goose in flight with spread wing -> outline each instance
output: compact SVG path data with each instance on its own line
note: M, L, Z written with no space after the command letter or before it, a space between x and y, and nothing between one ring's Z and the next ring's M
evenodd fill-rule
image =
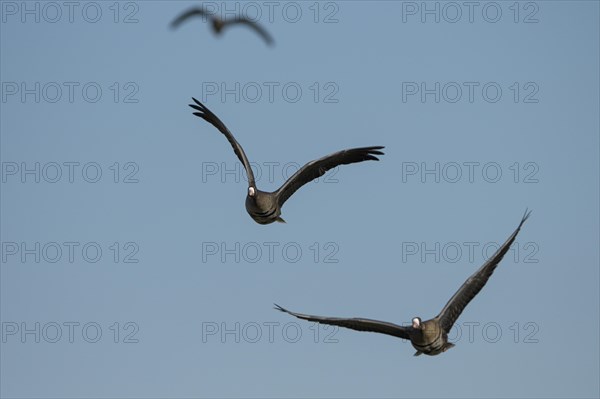
M171 24L171 28L177 28L182 23L192 17L203 17L203 19L207 17L210 19L214 33L218 35L222 33L223 29L233 25L243 25L252 29L261 36L268 45L273 45L274 42L271 36L262 26L246 17L238 17L226 20L224 20L210 13L202 8L192 8L178 16Z
M247 212L258 224L269 224L275 222L285 222L281 217L281 208L288 198L301 187L307 183L323 175L329 170L337 166L371 160L378 161L377 155L383 155L383 146L377 146L356 148L339 151L308 163L301 168L294 174L275 192L266 192L259 190L256 186L254 175L247 157L243 149L223 122L205 106L193 97L195 104L189 104L196 112L192 113L213 125L226 137L246 171L248 182L248 189L245 204Z
M413 317L411 326L402 326L386 322L362 318L346 318L314 316L292 312L276 304L276 309L304 320L362 331L381 333L409 340L417 351L414 356L425 354L431 356L441 354L456 345L448 341L448 334L458 318L468 304L481 290L513 243L523 224L529 216L531 212L526 212L517 228L508 239L495 253L491 258L472 275L468 278L435 318L425 321L418 317Z

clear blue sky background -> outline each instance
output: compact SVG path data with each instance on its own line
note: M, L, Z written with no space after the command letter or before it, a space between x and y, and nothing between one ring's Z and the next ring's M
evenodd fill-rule
M1 42L1 243L1 397L557 397L599 397L599 4L594 1L542 1L519 4L516 23L514 2L498 2L502 14L495 24L495 9L478 2L471 23L466 6L454 24L456 10L440 4L440 23L420 10L422 3L347 1L321 3L316 24L314 2L277 3L271 22L266 5L259 1L260 20L277 40L271 49L250 31L235 27L216 38L201 20L192 21L173 32L169 21L196 2L144 1L119 3L116 23L114 2L97 2L102 14L95 24L83 19L95 19L93 4L77 3L71 22L65 5L60 15L40 2L40 22L31 14L21 21L22 3L2 1ZM512 250L485 288L461 316L453 336L456 347L439 357L414 357L410 344L392 337L345 330L325 330L272 310L274 302L300 312L336 316L361 316L405 324L414 316L434 317L464 280L484 261L483 246L506 240L527 207L534 210ZM302 163L346 147L386 145L381 161L343 167L327 183L322 180L299 190L283 208L286 224L262 226L253 222L244 210L245 184L231 175L219 176L223 168L235 169L237 161L226 140L212 126L193 116L187 105L193 96L200 98L229 126L263 174L258 186L269 191L283 183L283 164ZM403 93L424 81L430 89L440 82L441 100ZM206 87L224 82L230 88L240 83L239 103L233 96L208 95ZM406 174L412 167L433 169L439 162L441 177ZM40 183L30 174L21 182L22 168L34 168L40 164ZM96 184L82 178L82 165L89 163L86 178L94 179L96 164L103 174ZM21 97L22 84L33 91L39 81L39 103L33 93ZM68 178L68 162L78 162L72 184ZM278 83L270 103L265 81ZM265 175L268 162L276 162L272 182ZM470 103L465 82L478 83ZM471 182L465 163L478 162ZM77 242L72 263L65 242ZM103 251L97 262L91 263L96 245ZM75 82L72 103L65 82ZM502 97L493 103L494 87L501 87ZM94 103L94 87L100 87L103 95ZM77 323L70 343L68 322ZM94 344L95 328L100 327L103 335ZM57 86L62 88L62 97L53 103ZM56 166L60 163L62 174L54 184ZM294 24L295 4L303 13ZM23 256L21 242L34 253ZM485 84L491 87L485 99L481 91ZM453 181L458 163L463 175ZM217 175L202 174L216 165ZM303 92L293 103L295 86ZM457 85L464 90L454 103ZM256 99L256 84L265 90ZM321 90L315 102L315 81ZM221 245L234 251L224 256ZM476 246L471 258L466 245ZM497 168L503 175L493 184Z

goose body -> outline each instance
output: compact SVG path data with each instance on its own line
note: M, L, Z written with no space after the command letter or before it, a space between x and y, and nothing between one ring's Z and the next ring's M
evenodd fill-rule
M266 192L256 189L253 195L250 194L250 189L245 201L245 206L248 213L258 224L269 224L275 221L280 222L286 222L280 217L281 213L281 207L278 202L275 193Z

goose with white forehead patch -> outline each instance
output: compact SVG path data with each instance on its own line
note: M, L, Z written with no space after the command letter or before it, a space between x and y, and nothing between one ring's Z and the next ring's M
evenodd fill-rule
M365 331L385 334L409 340L417 351L414 356L424 354L432 356L440 354L455 346L453 343L448 342L448 334L456 321L469 302L479 293L513 243L523 224L531 213L526 211L520 223L516 229L503 245L499 248L493 256L472 275L464 283L435 318L423 322L420 317L414 317L410 326L402 326L386 322L361 318L344 318L316 316L297 313L289 311L276 304L276 309L304 320L343 327L360 331Z
M197 17L209 18L212 25L213 32L217 35L221 34L224 28L235 25L242 25L250 28L260 35L267 45L273 45L274 41L270 34L260 25L257 22L253 21L246 17L237 17L230 19L224 20L202 8L192 8L178 16L171 24L171 28L177 28L182 23L190 18Z
M293 175L275 192L265 192L257 189L255 179L249 161L243 149L223 122L205 106L193 97L195 104L188 105L195 110L193 114L205 120L213 125L226 137L246 171L248 180L248 189L245 204L247 212L258 224L269 224L275 222L285 222L281 217L281 208L287 199L301 187L307 183L323 175L329 170L337 166L361 162L369 160L378 161L377 155L383 155L383 146L366 147L343 150L312 161L303 166Z

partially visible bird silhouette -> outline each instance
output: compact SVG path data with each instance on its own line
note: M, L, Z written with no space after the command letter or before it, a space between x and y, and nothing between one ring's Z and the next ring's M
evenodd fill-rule
M248 180L248 190L245 205L248 213L258 224L269 224L275 222L285 222L281 217L281 208L287 199L303 185L323 175L329 170L339 165L355 163L370 160L378 161L377 155L383 155L383 146L366 147L343 150L312 161L303 166L293 175L275 192L265 192L257 189L252 169L244 150L221 120L206 107L196 99L192 98L195 104L189 104L196 112L192 113L213 125L226 137L246 171Z
M508 239L484 265L471 275L447 303L442 310L435 318L422 322L420 317L413 317L411 326L400 326L392 323L362 318L344 318L316 316L292 312L276 304L275 309L287 313L300 319L362 331L381 333L409 340L417 351L414 356L424 354L432 356L442 353L455 346L453 343L448 342L448 334L457 319L468 304L481 290L513 243L523 224L531 213L526 211L519 225ZM422 294L430 297L431 293L426 286L422 289Z
M265 41L269 45L273 45L274 41L270 34L259 24L245 17L237 17L232 19L224 20L210 13L202 8L193 8L178 16L171 24L171 28L176 28L183 22L190 18L195 16L208 17L212 24L213 31L218 35L222 33L223 29L229 26L239 24L244 25L249 27L259 34Z

